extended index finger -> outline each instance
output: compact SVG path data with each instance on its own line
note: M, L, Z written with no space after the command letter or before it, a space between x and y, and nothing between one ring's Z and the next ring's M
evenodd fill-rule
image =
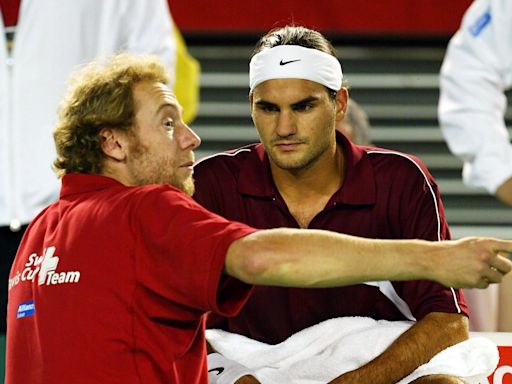
M505 274L509 273L512 269L512 262L510 259L511 255L512 256L509 252L506 257L501 254L506 253L502 251L500 251L496 257L490 264L491 267L493 267L500 272L500 273Z
M512 257L512 240L493 239L494 242L493 249L494 252L497 253L507 254L507 256L510 260Z

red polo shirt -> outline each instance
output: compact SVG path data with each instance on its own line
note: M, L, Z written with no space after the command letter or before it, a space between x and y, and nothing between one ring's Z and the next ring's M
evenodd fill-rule
M60 200L43 211L32 223L25 234L11 271L9 282L6 384L111 383L127 384L156 383L207 383L203 313L210 311L225 315L233 315L239 310L249 292L249 287L233 279L221 276L227 249L233 241L254 231L245 225L230 222L207 211L183 193L168 185L127 187L110 178L93 175L70 174L64 177Z
M447 239L450 235L436 183L422 162L413 156L384 149L356 146L338 133L337 140L342 147L345 159L345 179L343 185L331 198L324 209L311 221L309 228L324 229L368 238L409 239L415 238L432 240ZM248 302L237 316L228 319L211 316L209 325L226 329L268 343L279 343L296 332L330 318L345 316L367 316L377 319L397 320L419 319L431 312L466 313L467 309L461 292L430 281L411 281L407 282L381 282L373 285L363 284L339 288L323 289L299 289L272 287L256 287ZM198 163L195 168L196 200L208 209L229 219L243 222L257 228L299 227L279 193L272 179L268 158L261 143L213 156Z

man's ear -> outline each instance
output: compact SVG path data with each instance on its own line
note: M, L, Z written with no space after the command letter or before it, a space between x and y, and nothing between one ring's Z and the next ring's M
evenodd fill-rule
M116 129L110 128L104 128L99 132L101 143L101 147L104 154L108 157L116 161L123 161L127 158L128 141L126 133Z
M341 121L344 117L347 109L348 101L348 90L346 87L342 87L337 93L336 98L336 121Z

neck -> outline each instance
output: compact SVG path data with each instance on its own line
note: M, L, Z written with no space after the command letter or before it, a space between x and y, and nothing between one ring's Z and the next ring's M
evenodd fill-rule
M344 177L344 159L343 152L340 146L335 143L332 148L325 153L313 163L306 168L295 170L281 169L271 162L271 170L274 182L280 193L287 203L292 202L299 202L303 203L309 199L315 199L321 196L331 196L341 187Z
M127 186L134 186L135 184L130 176L124 167L114 163L108 161L104 161L102 169L100 174L107 177L114 179Z

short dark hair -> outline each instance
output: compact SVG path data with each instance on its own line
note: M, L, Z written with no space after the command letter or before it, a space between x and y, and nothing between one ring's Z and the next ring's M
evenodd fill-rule
M316 49L329 54L337 58L335 49L331 42L319 32L302 26L287 25L286 26L273 29L259 39L253 51L252 57L253 56L265 49L283 45L295 45L302 46L307 48Z

